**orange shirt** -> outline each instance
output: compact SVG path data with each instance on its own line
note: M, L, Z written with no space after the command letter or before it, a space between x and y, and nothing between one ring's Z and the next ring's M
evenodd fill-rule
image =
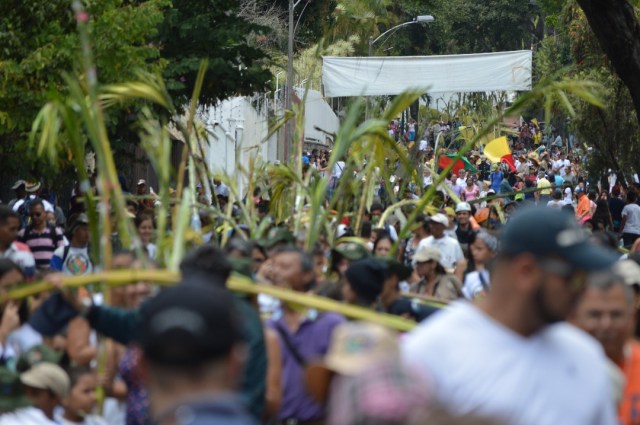
M625 358L624 364L620 366L626 378L626 382L621 403L620 403L618 415L622 425L640 425L640 343L632 340L627 347L628 353Z
M580 219L582 215L586 212L586 216L590 216L590 201L588 197L589 196L584 195L582 196L581 196L578 202L576 212L576 217Z

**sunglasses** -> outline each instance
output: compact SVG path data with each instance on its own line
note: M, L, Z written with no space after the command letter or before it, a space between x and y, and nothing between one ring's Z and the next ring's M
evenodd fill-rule
M555 275L563 279L567 282L567 286L573 291L579 291L585 288L587 281L587 273L583 270L570 265L560 260L550 259L546 258L539 261L539 265L542 270Z

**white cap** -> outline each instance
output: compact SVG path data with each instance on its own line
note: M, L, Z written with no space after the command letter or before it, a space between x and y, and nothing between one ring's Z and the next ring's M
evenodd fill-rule
M437 213L430 218L430 221L441 224L448 228L449 225L449 221L446 215L445 215L441 213Z
M455 211L456 213L461 212L471 212L471 207L469 203L465 202L461 202L457 204Z
M138 187L140 185L146 185L146 180L144 179L140 179L137 183Z
M337 226L336 233L336 238L340 238L347 233L348 226L345 224L340 224Z

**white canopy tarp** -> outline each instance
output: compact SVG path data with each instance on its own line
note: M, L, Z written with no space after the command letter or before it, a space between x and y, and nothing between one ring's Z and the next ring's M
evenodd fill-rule
M532 51L520 51L474 54L433 56L391 57L323 57L323 68L322 73L325 97L334 97L394 95L410 90L418 90L430 93L462 92L511 91L523 91L531 89L532 73Z

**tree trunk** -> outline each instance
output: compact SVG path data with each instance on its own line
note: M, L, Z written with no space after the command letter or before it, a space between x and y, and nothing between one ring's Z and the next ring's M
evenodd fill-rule
M633 6L626 0L576 0L584 12L590 25L602 48L613 65L618 75L629 89L639 121L640 122L640 71L640 25L637 20Z

